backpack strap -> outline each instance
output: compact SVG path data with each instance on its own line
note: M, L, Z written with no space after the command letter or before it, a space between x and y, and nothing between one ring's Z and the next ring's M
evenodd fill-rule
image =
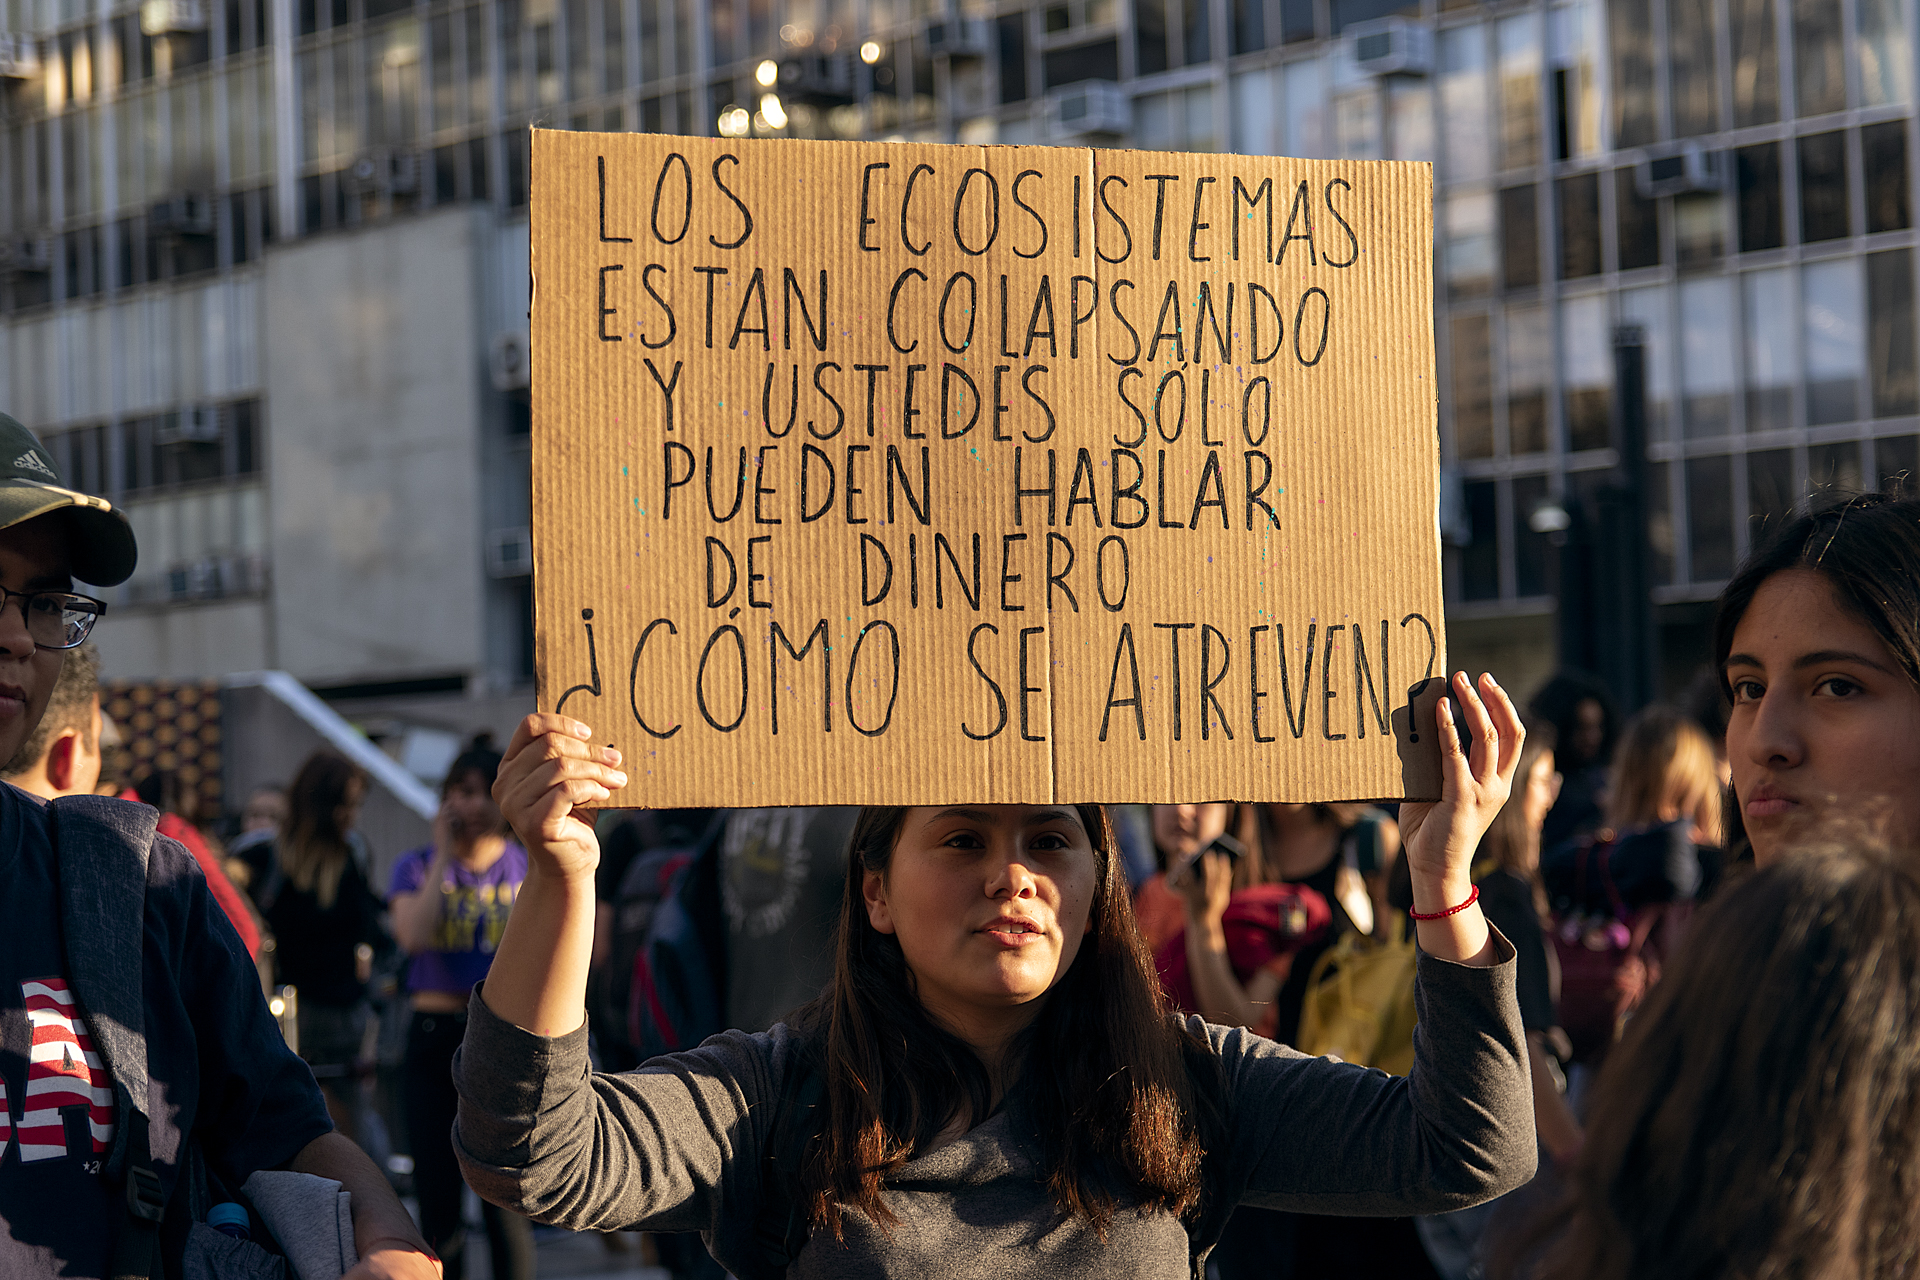
M118 1233L109 1271L114 1280L144 1280L160 1272L159 1229L167 1196L152 1162L149 1141L147 1044L144 1032L143 955L147 871L159 814L148 806L87 795L59 798L48 805L48 835L56 853L59 904L68 970L95 1045L113 1081L118 1124L106 1171L126 1182L126 1220Z

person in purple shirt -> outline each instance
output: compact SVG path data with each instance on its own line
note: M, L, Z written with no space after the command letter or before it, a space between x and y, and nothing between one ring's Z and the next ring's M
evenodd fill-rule
M460 1280L463 1274L462 1181L449 1140L458 1102L451 1080L452 1058L464 1035L469 997L475 985L486 977L528 867L526 851L515 842L490 792L502 758L482 734L453 762L444 785L432 845L409 851L395 865L389 897L390 922L397 941L411 957L406 977L412 1014L403 1073L405 1099L422 1230L444 1262L446 1280ZM535 1270L531 1224L519 1216L487 1204L483 1212L496 1280L531 1280Z

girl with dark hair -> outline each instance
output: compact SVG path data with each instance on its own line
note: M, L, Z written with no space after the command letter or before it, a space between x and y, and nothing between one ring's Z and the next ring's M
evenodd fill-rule
M853 836L832 987L793 1021L756 1036L734 1031L619 1075L589 1070L583 1008L592 941L595 834L580 812L626 784L619 751L589 745L589 727L555 714L531 715L517 731L494 791L531 853L531 868L491 976L475 997L454 1078L462 1096L454 1141L468 1180L483 1197L572 1228L700 1230L727 1269L744 1278L1004 1274L1015 1268L1063 1278L1196 1275L1225 1215L1238 1203L1364 1215L1461 1208L1525 1181L1535 1160L1510 949L1474 906L1469 863L1480 836L1508 794L1523 735L1509 700L1487 676L1478 694L1463 674L1454 680L1474 746L1464 754L1445 705L1435 712L1446 782L1441 801L1403 807L1421 945L1419 1054L1410 1078L1302 1055L1246 1032L1170 1015L1132 916L1104 810L1094 805L969 805L865 810Z
M325 749L307 758L290 787L287 811L260 895L261 912L276 939L275 958L278 980L297 988L297 1046L318 1079L337 1127L358 1141L362 1106L360 1068L367 1055L371 1010L367 992L375 950L387 941L381 920L383 905L367 882L365 845L354 828L367 783L365 772L343 757Z
M445 1262L447 1280L458 1280L463 1273L462 1183L449 1138L457 1101L451 1082L451 1063L465 1028L468 995L489 971L527 867L527 854L514 840L490 792L502 761L488 734L482 734L452 763L442 788L442 802L434 823L434 843L403 854L393 872L389 902L395 936L411 958L405 979L412 1013L403 1068L404 1096L423 1234ZM529 1280L535 1270L531 1229L525 1219L487 1204L484 1216L494 1275L499 1280Z
M1734 883L1703 911L1669 976L1632 1021L1596 1086L1586 1144L1565 1202L1530 1232L1498 1249L1490 1274L1573 1280L1691 1280L1695 1277L1819 1277L1854 1280L1913 1275L1920 1248L1920 885L1909 859L1852 851L1786 856L1775 848L1768 868Z
M1834 818L1876 825L1888 845L1905 854L1920 852L1920 615L1920 499L1868 494L1795 518L1753 555L1722 593L1714 628L1715 660L1731 705L1726 742L1735 798L1729 813L1730 855L1738 857L1743 836L1761 866Z

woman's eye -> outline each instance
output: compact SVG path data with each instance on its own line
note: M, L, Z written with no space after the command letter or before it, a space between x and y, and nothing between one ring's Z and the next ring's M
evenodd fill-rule
M1731 682L1731 688L1734 702L1756 701L1764 695L1764 686L1757 681L1751 680L1736 680Z
M948 838L944 843L949 847L964 849L976 849L984 847L984 842L973 832L959 832Z
M1843 698L1851 697L1863 691L1859 684L1845 677L1834 676L1829 678L1822 682L1820 688L1836 697Z
M1053 833L1047 833L1035 837L1032 843L1032 847L1037 850L1054 851L1069 847L1069 841L1063 836Z

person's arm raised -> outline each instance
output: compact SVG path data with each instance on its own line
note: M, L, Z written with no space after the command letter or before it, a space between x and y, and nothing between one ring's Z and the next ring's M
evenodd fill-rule
M493 797L529 855L529 868L482 991L483 1001L497 1016L535 1035L554 1037L574 1031L585 1022L585 997L592 952L598 843L592 824L592 808L628 782L617 749L590 746L591 728L561 715L539 713L528 716L514 732L492 790Z
M1525 736L1523 725L1509 698L1491 676L1483 673L1478 693L1463 671L1453 676L1453 690L1462 705L1471 741L1470 750L1462 751L1449 703L1441 698L1434 711L1442 753L1443 794L1440 802L1409 803L1401 807L1404 855L1408 859L1416 915L1444 912L1468 900L1473 891L1471 863L1481 839L1509 795ZM1477 902L1461 911L1417 922L1419 947L1437 958L1484 968L1495 963L1492 935Z

